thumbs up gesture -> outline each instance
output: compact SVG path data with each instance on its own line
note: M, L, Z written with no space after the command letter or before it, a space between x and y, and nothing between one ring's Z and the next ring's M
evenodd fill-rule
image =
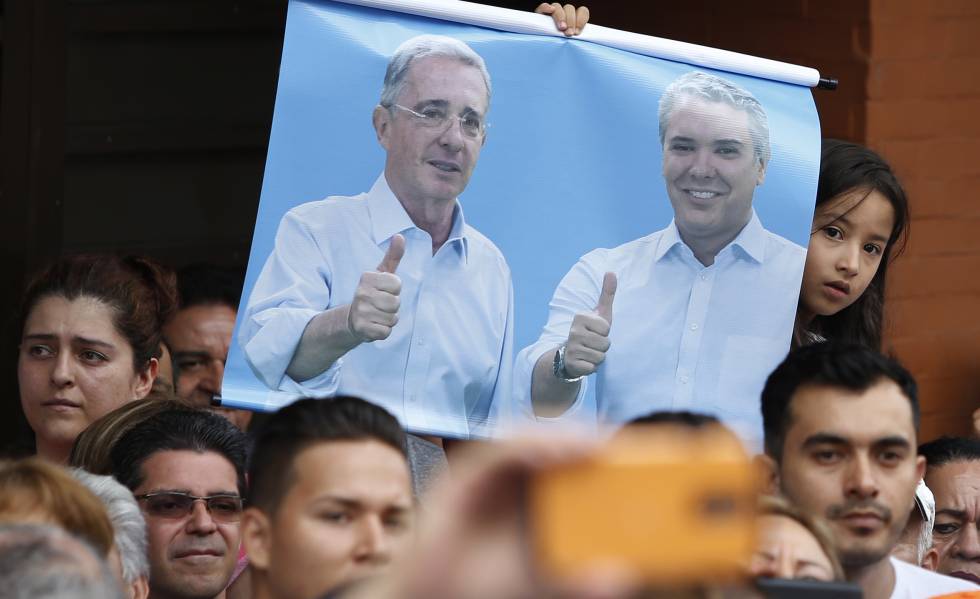
M604 360L610 345L608 338L612 322L612 308L617 286L616 274L608 271L604 276L600 297L594 311L578 313L573 319L565 349L564 364L567 375L571 378L592 374Z
M404 254L405 240L402 235L396 234L391 239L389 247L376 271L363 272L348 311L348 331L361 342L368 342L386 339L397 322L400 299L401 281L395 273Z

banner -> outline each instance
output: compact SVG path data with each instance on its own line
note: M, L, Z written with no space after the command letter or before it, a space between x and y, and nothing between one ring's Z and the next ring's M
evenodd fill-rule
M772 78L779 63L701 48L685 63L614 47L624 38L638 51L649 38L588 25L581 39L556 35L549 17L458 2L425 2L426 16L327 1L290 1L271 139L243 297L222 387L222 405L269 412L301 396L357 395L388 408L411 431L455 438L486 437L540 423L617 424L657 410L689 410L715 414L755 446L762 440L758 392L789 346L813 211L820 146L819 124L809 89L819 75L787 64L791 83L704 67L704 57L736 56L734 68ZM442 8L458 17L472 9L482 27L433 17ZM495 18L508 26L537 34L492 30ZM677 44L674 59L696 45ZM399 2L374 2L393 9Z

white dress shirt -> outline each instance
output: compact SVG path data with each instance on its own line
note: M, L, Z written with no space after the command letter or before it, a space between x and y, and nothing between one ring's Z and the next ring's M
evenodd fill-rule
M386 407L410 431L460 437L485 434L491 406L508 400L511 379L513 326L513 291L509 267L495 244L464 222L461 206L457 203L449 239L433 254L431 236L416 227L381 175L369 192L351 197L337 196L304 204L290 210L281 220L274 248L254 286L243 319L239 340L249 366L267 387L297 396L355 395ZM405 252L396 273L402 283L398 323L387 339L358 345L318 376L301 383L284 374L305 328L313 317L327 309L351 302L362 273L376 269L396 232L406 237Z
M673 222L665 229L613 249L597 249L583 256L561 281L551 301L548 321L538 341L520 352L515 362L515 399L525 415L533 418L530 399L531 375L538 357L566 341L575 313L595 310L605 271L617 273L618 288L614 299L609 351L596 373L584 382L576 402L563 417L578 417L589 380L595 380L597 422L622 423L657 410L687 410L713 414L735 429L751 446L762 447L760 396L766 377L788 353L805 259L805 249L764 229L755 213L736 238L718 253L712 266L703 266L682 240Z

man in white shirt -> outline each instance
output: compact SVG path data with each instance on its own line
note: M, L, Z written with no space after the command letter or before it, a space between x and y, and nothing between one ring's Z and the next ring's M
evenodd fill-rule
M596 373L596 398L599 421L623 422L656 409L710 412L758 444L762 440L757 398L766 376L788 349L806 250L764 229L752 206L755 187L762 184L771 157L766 111L750 92L720 77L693 70L669 84L660 101L659 114L664 179L675 217L667 228L613 249L597 249L585 255L562 280L551 302L548 322L538 342L520 352L515 366L515 392L524 410L538 417L555 417L574 411L586 394L584 377Z
M350 395L363 397L390 410L409 431L456 437L485 434L491 406L508 399L512 361L513 293L509 268L497 246L466 223L457 197L465 188L484 144L491 91L490 78L482 58L464 43L448 37L424 35L408 40L397 49L388 66L380 103L374 108L373 121L379 142L387 153L384 171L367 193L351 197L337 196L295 207L281 221L275 245L253 289L241 327L240 342L252 370L271 389L309 396Z
M925 460L916 453L916 431L920 417L916 385L911 375L897 362L858 345L819 343L796 350L769 376L762 394L762 411L765 434L765 455L760 459L769 468L772 486L805 512L826 518L834 535L847 580L860 586L866 599L918 599L956 592L980 590L975 584L935 573L889 556L902 533L913 504L915 490L925 468Z
M936 514L933 536L934 548L939 552L939 563L936 571L980 584L980 439L944 437L922 445L918 451L928 461L925 479L934 491Z

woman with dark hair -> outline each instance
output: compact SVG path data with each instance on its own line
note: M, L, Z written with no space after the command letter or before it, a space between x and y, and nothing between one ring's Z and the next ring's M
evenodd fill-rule
M26 290L21 307L21 339L18 363L18 378L22 408L35 436L37 455L55 462L64 463L78 434L95 420L125 403L145 397L150 391L158 370L161 342L161 327L176 305L175 281L172 273L144 258L107 255L79 255L62 259L38 275Z
M825 138L823 143L813 227L804 272L794 340L794 347L826 339L855 342L877 350L881 345L887 268L891 258L897 254L896 243L905 237L909 220L908 204L905 192L890 166L875 152L857 144Z

